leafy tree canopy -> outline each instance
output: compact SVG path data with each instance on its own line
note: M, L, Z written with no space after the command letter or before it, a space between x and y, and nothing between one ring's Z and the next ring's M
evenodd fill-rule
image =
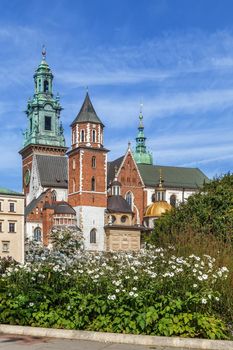
M174 235L181 234L185 232L189 232L205 234L211 234L228 242L233 242L233 174L228 173L228 174L219 177L208 183L204 184L203 188L197 193L189 197L187 201L171 211L164 214L160 219L156 221L153 237L156 239L164 235Z

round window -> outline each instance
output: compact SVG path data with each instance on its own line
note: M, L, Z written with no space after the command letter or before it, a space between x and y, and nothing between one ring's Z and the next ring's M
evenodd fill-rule
M124 223L127 221L127 215L126 217L125 215L121 217L121 222Z

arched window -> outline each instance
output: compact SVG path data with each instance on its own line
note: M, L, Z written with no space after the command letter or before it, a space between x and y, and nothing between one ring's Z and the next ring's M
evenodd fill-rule
M41 80L39 79L38 83L39 87L38 85L38 91L41 92Z
M94 155L92 158L92 168L96 168L96 158Z
M49 84L47 80L45 80L44 83L44 91L46 94L49 90Z
M92 229L90 232L90 243L96 243L96 229Z
M116 217L113 215L111 215L111 220L113 224L116 220Z
M76 183L75 185L75 179L73 179L73 184L72 182L73 188L73 192L75 192L76 188L75 189L76 185L75 187Z
M55 190L53 192L52 190L52 195L51 198L52 196L52 200L54 203L57 199L57 194Z
M124 214L121 218L121 222L124 223L126 223L128 219L129 218L125 215Z
M176 195L175 196L174 194L170 196L170 205L174 207L176 207L177 202Z
M132 209L133 201L133 197L131 192L127 192L126 196L125 197L126 200L130 206L131 210Z
M96 130L92 130L92 142L94 142L95 144L96 140Z
M92 177L91 182L91 191L95 191L96 184L95 179L95 177Z
M81 130L81 141L80 139L81 142L85 142L85 131L83 130Z
M75 170L76 166L76 162L75 158L73 158L72 163L72 169Z
M34 231L34 240L38 242L41 242L41 228L40 227L36 227Z

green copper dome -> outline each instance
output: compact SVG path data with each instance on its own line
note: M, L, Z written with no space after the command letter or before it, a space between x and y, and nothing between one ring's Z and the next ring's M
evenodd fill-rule
M46 53L44 48L42 54L42 60L35 72L34 77L34 83L35 85L33 98L28 100L26 113L28 120L28 127L24 133L24 141L23 146L25 147L31 144L40 145L47 145L52 146L65 147L65 140L63 132L63 127L60 121L60 113L62 109L58 94L54 99L53 90L53 75L49 66L46 60Z
M136 141L136 148L134 152L133 151L134 158L137 164L147 164L151 165L153 164L153 160L152 155L148 150L147 152L146 143L146 138L144 134L143 117L142 113L140 111L139 119L138 136L137 134Z

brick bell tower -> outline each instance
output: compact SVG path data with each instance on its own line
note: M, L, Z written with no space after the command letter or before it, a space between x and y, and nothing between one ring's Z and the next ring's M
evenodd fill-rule
M46 52L44 47L42 53L42 60L35 72L34 77L34 84L35 88L33 98L28 100L26 112L28 123L28 128L25 130L24 135L23 148L18 152L22 155L23 190L26 197L26 204L30 199L30 186L32 167L33 156L36 154L42 154L60 156L65 156L67 149L65 145L65 139L63 133L63 128L60 119L60 113L62 109L58 94L54 99L53 90L53 75L49 66L46 60Z
M103 147L103 124L97 115L92 104L88 92L79 113L71 125L72 131L72 149L68 152L69 162L68 200L70 205L76 210L77 216L77 224L83 232L85 239L85 243L86 249L95 250L104 250L104 216L107 205L107 154L108 150Z

